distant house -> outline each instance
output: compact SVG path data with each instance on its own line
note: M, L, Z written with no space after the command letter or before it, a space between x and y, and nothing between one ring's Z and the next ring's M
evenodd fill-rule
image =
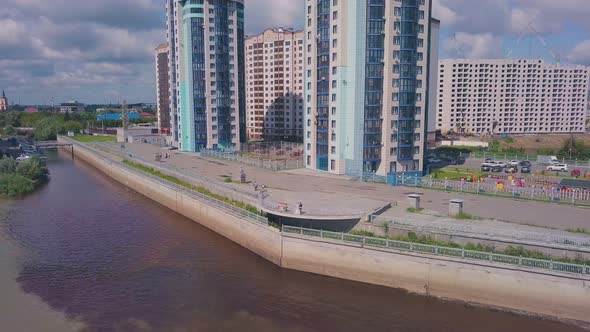
M141 118L156 118L156 115L148 112L141 112L140 115Z
M158 134L159 132L158 128L153 126L135 126L127 129L126 131L122 128L117 128L117 142L123 142L144 144L165 145L166 141L165 137Z
M97 121L120 120L122 119L122 114L120 113L106 113L108 114L104 114L98 115L96 117ZM129 120L131 120L140 119L141 117L139 114L135 113L129 113L127 116Z
M77 102L79 101L68 101L70 102L61 103L59 109L61 113L66 113L81 112L85 111L85 105L82 103Z

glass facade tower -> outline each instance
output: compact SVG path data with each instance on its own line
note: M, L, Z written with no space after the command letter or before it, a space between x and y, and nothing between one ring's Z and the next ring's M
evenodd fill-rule
M168 38L174 38L176 43L175 49L177 104L178 119L176 129L178 146L181 150L195 152L205 148L212 149L239 149L240 143L245 141L245 127L244 36L244 9L243 0L175 0L173 13L174 17L168 20L175 25L174 34L169 33Z
M306 159L306 167L338 174L357 175L365 171L382 175L405 173L422 173L426 134L428 101L430 26L431 0L306 0L305 55L305 79L304 96L306 104L304 115L304 136Z

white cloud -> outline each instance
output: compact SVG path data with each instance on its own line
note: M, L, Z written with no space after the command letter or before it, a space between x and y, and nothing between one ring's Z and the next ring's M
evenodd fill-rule
M246 34L255 34L261 32L265 29L275 27L292 27L298 29L302 28L304 22L305 8L305 0L246 0L245 5Z
M570 53L567 57L567 60L574 63L584 64L590 66L590 38L577 44Z
M444 48L449 54L453 54L455 57L478 58L497 58L502 56L501 48L502 48L502 38L489 33L479 34L472 34L461 32L455 34L455 37L451 39L447 39L444 44Z
M451 26L457 23L459 16L456 12L442 4L440 0L433 0L433 17L438 19L446 25Z

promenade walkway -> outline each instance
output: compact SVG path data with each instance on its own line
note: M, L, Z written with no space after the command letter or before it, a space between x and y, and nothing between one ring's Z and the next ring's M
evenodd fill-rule
M407 194L418 193L422 195L422 207L444 214L448 211L448 200L461 197L465 202L465 212L478 217L562 229L582 228L590 229L589 209L562 205L525 201L520 201L504 198L487 197L401 187L392 187L387 185L354 181L346 177L340 177L308 170L297 170L276 172L233 162L200 157L198 154L175 151L166 151L154 146L143 144L126 144L126 149L148 160L153 160L156 152L171 154L171 158L164 162L179 168L221 181L228 177L235 181L239 181L241 168L245 171L250 184L231 183L232 185L253 189L253 181L267 187L273 201L285 201L293 211L297 202L302 202L304 211L311 215L332 215L337 216L348 215L367 214L386 204L398 201L405 202ZM120 145L113 143L101 143L116 148Z

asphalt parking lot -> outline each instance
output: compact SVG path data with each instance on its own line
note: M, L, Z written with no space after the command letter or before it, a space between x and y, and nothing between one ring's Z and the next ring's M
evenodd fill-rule
M475 171L481 171L481 165L486 160L483 158L467 157L464 163L460 163L452 166L451 162L442 158L441 162L429 165L432 170L443 168L448 166L453 167L464 168L471 169ZM565 162L568 166L568 172L559 172L560 175L570 175L572 170L576 169L580 170L582 176L586 173L584 172L590 173L590 167L586 161L586 163L582 162L574 163L574 164ZM531 172L530 174L543 171L548 172L547 170L548 164L532 161L531 164ZM498 159L494 161L501 161L507 163L512 160L506 160ZM557 179L554 177L546 177L549 179ZM517 168L519 169L517 173L520 174L520 166ZM505 174L504 171L497 173L500 174ZM557 172L551 172L552 174ZM517 160L520 162L521 160Z

